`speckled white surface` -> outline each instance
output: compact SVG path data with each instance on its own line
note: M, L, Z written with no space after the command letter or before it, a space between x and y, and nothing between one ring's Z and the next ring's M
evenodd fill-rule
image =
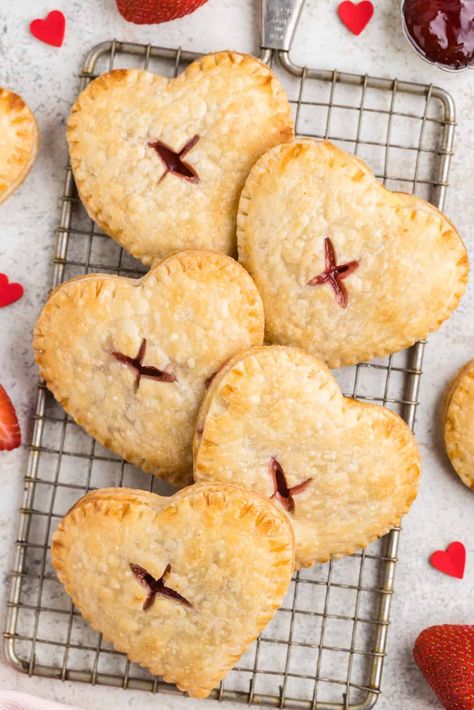
M29 439L35 398L36 371L30 343L33 323L50 285L54 230L58 220L58 200L61 193L66 153L63 127L78 84L73 78L90 46L111 37L171 46L180 45L200 51L227 48L256 51L258 14L256 0L213 0L193 15L168 25L149 27L130 26L116 13L114 0L3 0L0 9L0 83L22 94L39 118L42 140L40 155L26 184L0 208L0 271L23 283L27 292L22 302L0 311L0 381L6 386L18 408L25 440ZM441 448L437 420L442 391L458 367L474 355L473 289L472 285L458 312L430 341L426 353L416 431L424 461L424 473L419 497L404 523L383 686L383 694L377 706L381 710L426 710L440 707L412 661L410 649L419 630L433 623L474 623L474 496L453 475ZM365 32L356 40L339 23L336 14L338 0L307 0L293 57L297 63L437 83L452 92L457 104L459 125L446 209L466 240L472 255L474 123L474 71L454 76L440 72L417 59L404 41L399 22L399 0L375 0L376 16ZM149 694L24 677L1 661L0 666L0 687L25 691L90 708L196 708L215 704L162 696L159 700ZM11 567L17 514L27 453L24 448L9 454L0 454L1 493L0 500L0 623L3 629L8 572ZM429 567L427 559L433 549L443 548L454 539L464 540L468 553L467 571L463 582L442 575ZM55 8L64 10L68 21L66 40L61 50L36 42L27 31L29 21Z

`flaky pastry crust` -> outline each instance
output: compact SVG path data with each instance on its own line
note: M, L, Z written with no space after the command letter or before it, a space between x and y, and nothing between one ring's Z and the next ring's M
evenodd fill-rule
M474 490L474 358L463 366L451 382L445 396L442 415L442 423L445 445L448 456L454 469L465 485Z
M431 205L414 196L391 192L382 187L362 162L328 142L302 139L271 149L252 169L241 196L238 219L239 259L254 278L264 303L268 339L275 343L298 346L324 359L331 368L348 365L393 353L413 344L438 328L457 306L468 281L468 258L462 240L449 220ZM349 273L340 275L347 294L347 306L342 308L330 283L315 283L326 268L325 249L327 237L331 240L338 265L353 264Z
M389 531L409 509L416 496L420 471L420 457L411 431L399 416L385 408L343 397L335 380L323 362L300 350L281 346L268 346L253 349L232 359L215 378L202 404L194 442L194 475L196 481L218 481L243 485L274 501L275 505L286 512L294 526L296 542L296 567L305 566L350 554ZM294 490L292 512L277 495L271 468L275 460L282 467L289 488Z
M206 697L232 667L247 647L270 620L281 603L290 582L294 559L294 538L286 517L264 499L248 490L226 485L198 484L183 490L171 498L129 489L102 489L89 494L80 500L61 522L53 537L52 562L62 583L85 619L120 651L136 662L195 697ZM190 606L158 593L150 607L143 610L148 591L136 578L130 565L139 565L157 580L170 565L166 584L187 600Z
M20 96L4 88L0 88L0 132L1 136L0 149L0 203L7 199L11 194L24 180L28 174L35 159L39 143L39 133L37 123L33 114Z
M253 57L233 52L221 52L206 56L194 62L178 77L170 80L143 70L116 70L95 79L80 95L72 110L67 131L72 167L80 196L90 216L127 250L147 264L178 249L206 249L231 254L236 254L236 217L239 197L246 178L254 162L271 147L292 138L293 128L290 106L284 91L268 67ZM183 159L197 175L198 179L188 179L169 173L152 145L159 141L178 153L196 136L197 140Z
M231 357L241 350L262 343L264 324L261 300L251 278L239 264L228 256L191 250L174 254L156 265L139 281L116 276L88 275L64 283L52 293L37 322L34 335L36 359L48 387L70 415L94 438L127 460L147 471L180 486L192 483L192 440L197 414L208 380Z

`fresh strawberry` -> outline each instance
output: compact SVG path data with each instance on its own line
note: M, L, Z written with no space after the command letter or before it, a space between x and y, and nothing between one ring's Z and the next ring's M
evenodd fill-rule
M138 24L157 24L173 20L184 16L190 14L208 1L206 0L116 0L119 11L126 20Z
M0 384L0 451L5 450L9 451L20 446L21 442L21 434L17 417L14 407L4 388Z
M474 625L439 625L430 627L422 631L415 642L413 653L416 662L446 710L474 710Z

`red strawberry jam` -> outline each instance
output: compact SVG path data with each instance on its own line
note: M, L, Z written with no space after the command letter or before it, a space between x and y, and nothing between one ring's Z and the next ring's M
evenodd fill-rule
M430 61L451 69L462 69L474 63L474 0L405 0L403 7L403 16L406 29L411 40L420 53Z

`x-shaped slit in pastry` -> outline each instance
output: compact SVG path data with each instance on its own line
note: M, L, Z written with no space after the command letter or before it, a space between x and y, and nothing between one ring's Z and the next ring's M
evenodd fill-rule
M195 135L189 140L179 152L174 151L171 147L159 140L148 145L155 150L163 163L166 169L160 179L160 183L168 173L175 175L193 183L198 183L200 180L198 173L193 167L183 160L184 156L193 148L200 138L199 135Z
M184 597L174 590L166 586L165 583L171 571L171 564L167 565L161 577L157 580L141 566L131 563L130 567L137 580L144 586L148 588L148 594L142 608L145 611L153 605L156 595L159 594L175 600L187 607L192 608L192 604Z
M333 288L337 303L343 308L347 307L348 298L347 291L342 281L354 272L359 267L359 261L354 260L343 265L337 265L334 247L330 238L326 237L324 242L325 260L325 270L310 280L307 284L309 286L315 286L327 283Z
M144 337L136 357L131 357L117 351L111 351L111 355L119 362L127 365L136 371L136 377L134 385L134 391L137 392L140 384L141 378L143 377L163 382L173 382L177 381L176 376L171 373L161 370L152 366L145 366L142 364L145 356L147 342Z
M286 477L282 467L276 458L273 457L270 462L269 470L274 484L274 492L270 498L276 498L289 513L294 513L295 507L294 496L304 491L308 486L312 480L312 478L307 479L301 483L292 487L288 487Z

